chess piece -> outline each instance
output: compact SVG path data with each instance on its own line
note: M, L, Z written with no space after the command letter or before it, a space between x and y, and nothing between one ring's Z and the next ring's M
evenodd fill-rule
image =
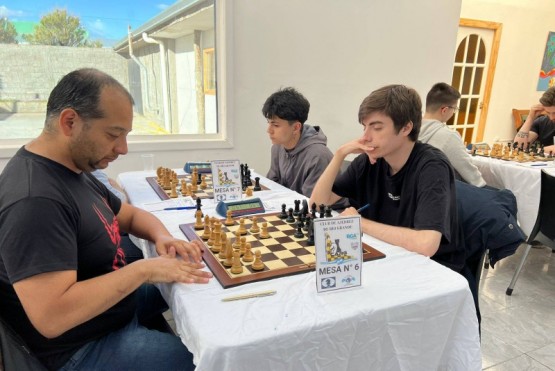
M208 185L207 186L206 179L206 175L202 175L201 178L202 179L200 184L200 188L204 190L205 189L206 189Z
M225 249L223 246L218 255L218 259L219 258L223 260L226 259L227 253L228 250L233 251L231 241L226 239ZM224 233L226 232L221 232Z
M332 212L331 206L326 206L325 211L325 216L326 218L330 218L333 217Z
M307 244L307 246L314 246L315 242L314 241L314 230L313 223L311 222L308 227L308 233L307 231L308 238L306 242Z
M255 177L255 184L253 190L254 191L261 191L260 181L260 177Z
M260 232L260 228L258 226L257 222L257 218L258 217L254 216L252 218L252 225L249 231L250 231L251 234L256 234Z
M294 216L298 216L300 213L300 205L301 201L299 200L294 200L294 209L293 214Z
M204 225L202 221L202 212L197 210L195 213L195 216L196 220L194 225L194 229L196 230L200 230L204 229Z
M288 211L288 215L286 221L286 222L292 224L290 223L295 223L296 220L295 219L293 215L293 208L289 208Z
M294 233L294 237L297 238L304 238L304 234L302 230L302 227L301 222L297 222L296 232Z
M281 219L285 219L287 218L286 205L287 204L282 204L281 207L281 213L277 216Z
M320 204L319 207L319 218L324 218L325 212L325 206L324 204Z
M262 262L260 250L256 250L255 254L255 258L253 263L251 266L253 270L258 271L264 270L265 267L263 262Z
M233 254L232 265L230 271L233 274L239 274L243 272L243 267L240 259L239 252L235 251Z
M170 198L176 198L178 197L177 192L177 183L173 182L171 182L171 187Z
M241 237L240 249L239 250L241 256L245 254L246 248L246 237Z
M202 236L201 237L202 240L206 241L210 238L210 234L211 232L209 224L205 223L207 222L205 220L204 232Z
M234 242L232 246L235 249L240 249L240 248L241 235L238 229L235 233L235 238Z
M245 248L245 253L242 258L243 261L246 262L252 262L254 259L252 252L251 244L247 242Z
M224 266L228 268L232 266L233 264L233 254L234 250L232 249L227 249L226 247L226 257L224 261L222 263Z
M317 217L316 212L317 208L316 203L312 203L311 208L312 219L315 219Z
M238 232L242 235L246 235L247 234L247 230L245 226L245 220L246 219L242 218L240 220Z
M245 191L246 198L247 197L252 197L253 195L253 191L252 187L247 187Z
M180 184L180 191L183 196L186 196L187 190L186 183L184 179L181 179Z
M214 253L218 253L221 251L222 247L221 237L221 233L218 233L216 229L214 242L210 250Z
M262 229L260 235L259 233L259 238L261 239L265 239L270 237L269 233L268 232L268 227L267 222L263 222L262 225Z
M235 222L232 217L232 211L230 210L229 209L226 213L226 219L224 223L227 226L232 226L236 223Z

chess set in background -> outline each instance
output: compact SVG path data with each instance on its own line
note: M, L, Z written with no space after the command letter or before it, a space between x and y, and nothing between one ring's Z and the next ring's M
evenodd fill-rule
M508 161L524 162L547 161L555 159L553 152L545 153L544 151L544 147L537 142L535 142L531 145L526 146L522 145L519 148L516 142L514 144L509 142L505 145L501 143L495 143L491 148L487 145L480 144L471 146L471 154L474 155L496 158Z
M147 181L161 199L164 200L171 198L190 196L194 199L210 199L214 198L212 175L205 172L205 167L201 172L195 167L192 168L192 174L187 174L179 175L171 169L162 167L158 167L156 171L157 177L146 177ZM244 191L246 196L252 196L252 193L261 190L267 190L268 188L259 184L260 179L256 177L253 183L250 170L247 165L241 164L241 177Z
M309 211L305 203L301 211L300 206L301 202L297 200L294 208L287 209L283 203L281 213L272 213L234 219L229 212L226 219L210 218L202 215L202 211L197 210L195 223L183 224L179 227L189 240L201 240L205 246L203 257L208 266L223 287L227 288L253 282L311 271L315 269L315 258L314 237L312 223L317 216L316 205ZM384 254L364 243L363 261L384 258ZM331 208L321 205L319 217L331 217Z

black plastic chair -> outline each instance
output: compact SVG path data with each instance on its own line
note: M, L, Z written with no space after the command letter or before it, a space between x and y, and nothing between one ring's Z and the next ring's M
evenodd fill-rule
M46 367L41 363L29 349L21 337L0 317L0 369L8 371L12 370L19 371L47 371Z
M541 175L541 182L540 201L537 218L534 226L526 242L526 249L514 274L509 286L506 291L506 295L512 295L513 290L520 273L532 246L532 241L536 240L552 249L555 253L555 177L542 170Z

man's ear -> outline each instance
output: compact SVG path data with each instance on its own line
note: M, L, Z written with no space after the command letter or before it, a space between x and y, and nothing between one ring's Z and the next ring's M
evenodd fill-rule
M413 124L412 121L410 121L402 128L402 132L405 136L406 135L410 134L413 128Z
M76 126L76 122L79 118L77 112L71 108L65 108L60 114L58 120L58 125L62 133L67 136L71 136Z

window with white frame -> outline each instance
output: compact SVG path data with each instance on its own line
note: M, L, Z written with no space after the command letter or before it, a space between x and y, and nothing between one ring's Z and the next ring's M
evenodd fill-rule
M0 56L3 66L0 72L0 143L34 138L41 133L44 123L48 94L63 75L78 68L94 67L110 74L128 88L135 101L134 126L129 139L152 140L181 140L191 135L197 140L202 140L202 136L219 134L216 98L215 0L180 0L164 8L143 9L131 1L123 0L110 4L110 10L94 9L94 13L76 3L63 9L42 9L40 4L34 9L19 9L17 0L0 10L0 17L4 25L0 30ZM74 24L72 38L65 40L44 38L44 30L54 33L65 24Z

